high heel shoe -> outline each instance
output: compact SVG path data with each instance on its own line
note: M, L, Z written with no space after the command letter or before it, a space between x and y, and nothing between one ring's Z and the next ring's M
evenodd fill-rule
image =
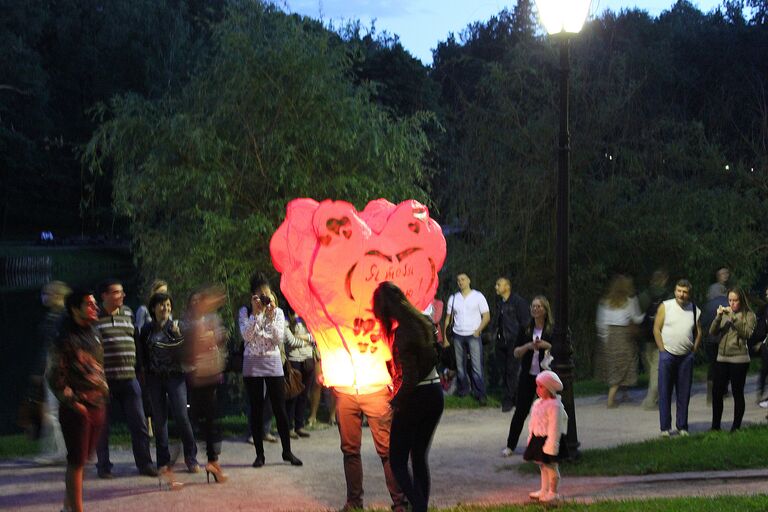
M290 462L291 465L296 466L302 466L303 462L290 452L283 452L282 455L282 459L285 461Z
M257 457L252 464L252 467L257 468L263 467L265 463L265 459L264 456L257 456Z
M210 483L210 476L213 475L214 481L217 483L223 483L227 481L228 477L222 470L218 462L208 462L205 467L206 474L207 478L207 482Z
M170 466L163 466L158 472L158 476L159 488L172 491L179 490L183 488L184 484L176 479L173 471Z

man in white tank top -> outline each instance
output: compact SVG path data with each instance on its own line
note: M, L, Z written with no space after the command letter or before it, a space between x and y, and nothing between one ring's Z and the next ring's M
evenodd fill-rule
M658 380L660 425L662 436L668 437L672 434L671 423L671 403L672 387L676 392L676 427L681 436L688 436L688 407L692 382L694 353L699 347L702 335L700 320L701 311L691 301L692 285L688 280L682 279L677 282L674 293L675 298L663 302L658 308L653 329L654 338L659 351L659 367Z

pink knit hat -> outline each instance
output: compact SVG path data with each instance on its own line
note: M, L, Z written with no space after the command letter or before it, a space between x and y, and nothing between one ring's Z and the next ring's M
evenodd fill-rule
M536 378L536 383L541 385L550 391L553 395L563 390L563 386L562 382L557 374L548 370L546 370L539 373Z

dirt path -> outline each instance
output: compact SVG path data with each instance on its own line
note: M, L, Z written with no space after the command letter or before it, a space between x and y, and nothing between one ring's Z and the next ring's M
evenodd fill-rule
M250 467L255 455L252 445L240 442L225 442L221 461L231 480L224 485L206 484L205 474L178 474L186 486L179 492L160 491L156 479L137 476L128 450L114 451L116 479L107 481L97 479L92 465L86 471L85 493L86 509L94 511L146 512L152 510L178 511L293 510L334 510L343 506L345 493L342 463L337 430L314 431L311 438L294 441L293 451L306 463L303 467L292 467L281 461L279 444L266 444L267 465L259 470ZM499 456L506 437L510 416L494 409L446 411L434 439L430 460L432 471L432 504L439 507L467 503L524 503L528 492L538 485L538 476L522 476L513 467L521 461L520 455L505 459ZM765 492L768 470L722 474L666 475L651 477L581 478L563 479L562 493L572 499L590 501L599 498L690 495L743 494ZM582 448L604 447L656 437L658 433L658 413L640 408L641 392L634 392L630 401L613 410L606 409L604 396L577 400L577 421ZM0 509L29 512L59 510L64 491L62 467L36 467L26 461L7 461L0 464ZM363 438L366 507L388 508L390 503L383 480L383 473L367 430ZM697 387L691 401L690 415L692 432L707 430L711 415L701 388ZM748 403L745 424L765 422L765 411L754 406L754 381L752 377L748 386ZM732 401L726 400L724 419L728 420L732 413Z

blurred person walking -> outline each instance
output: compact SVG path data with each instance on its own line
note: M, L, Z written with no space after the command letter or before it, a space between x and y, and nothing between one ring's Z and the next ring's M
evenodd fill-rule
M218 398L218 389L223 380L223 375L226 359L226 336L218 311L227 299L222 287L214 285L201 288L190 295L181 329L188 348L186 352L188 371L187 375L189 384L191 421L200 425L206 444L207 463L205 469L208 483L212 475L216 483L225 483L229 476L223 472L219 462L219 456L221 452L222 436Z
M633 386L637 381L638 357L638 345L635 340L635 332L633 324L637 325L643 321L644 315L640 309L631 278L623 275L617 275L612 280L609 286L608 291L598 305L596 319L597 331L602 342L597 350L602 350L606 365L606 382L609 386L607 401L607 408L613 408L617 406L616 395L620 387Z
M84 467L94 450L106 417L106 407L109 391L104 370L102 341L93 326L98 318L98 306L92 292L83 290L74 290L65 300L66 314L59 333L52 347L47 379L59 403L59 418L67 451L67 466L65 478L66 492L63 510L70 512L83 512L83 481Z
M653 327L658 309L663 301L672 297L667 287L669 277L667 271L659 269L653 272L649 287L640 294L639 299L640 309L646 313L641 325L639 335L642 340L643 362L648 375L648 388L645 398L642 403L643 408L647 410L656 410L658 406L658 374L659 352L653 334Z
M373 297L373 312L392 347L394 374L394 396L391 401L393 416L390 437L390 463L392 471L400 487L407 497L413 512L427 512L430 493L430 473L428 457L432 439L444 407L442 389L438 372L433 325L408 300L400 289L391 282L383 282L377 288ZM407 467L410 458L412 470Z
M60 326L66 314L65 307L65 300L71 291L67 285L60 281L52 281L44 286L41 292L41 301L46 310L46 314L38 329L38 338L40 343L37 361L30 377L31 385L38 390L43 400L39 440L40 454L34 461L41 464L57 464L65 462L66 448L59 420L59 404L52 389L44 377L49 363L50 353L59 331Z

